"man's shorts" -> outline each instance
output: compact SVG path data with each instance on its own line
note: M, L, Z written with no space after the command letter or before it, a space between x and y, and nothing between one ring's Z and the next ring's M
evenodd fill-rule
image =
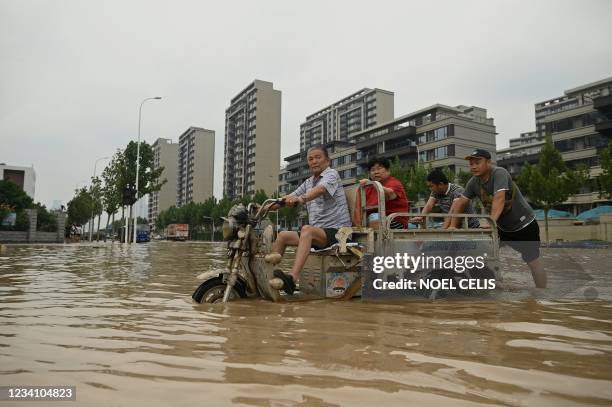
M540 244L539 225L535 219L525 227L515 232L507 232L498 228L499 240L505 242L516 251L520 252L523 260L528 263L540 257Z
M325 233L326 237L326 243L324 246L320 247L317 245L313 244L312 247L316 250L320 250L328 247L338 242L335 236L338 230L337 228L322 228ZM298 231L298 236L300 236L300 231Z

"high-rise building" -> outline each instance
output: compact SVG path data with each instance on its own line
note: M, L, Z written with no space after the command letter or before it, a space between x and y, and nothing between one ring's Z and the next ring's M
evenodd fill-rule
M378 89L372 89L364 88L306 117L306 121L300 125L300 151L306 151L309 147L319 144L326 144L333 141L349 141L352 135L382 123L390 121L394 118L394 92Z
M273 89L273 83L259 80L255 80L231 100L231 104L226 110L225 133L224 170L223 195L231 198L254 195L256 191L262 189L269 195L273 194L277 189L280 157L281 123L281 91Z
M612 130L610 113L612 102L612 77L566 90L564 95L535 104L535 114L536 132L522 133L520 138L510 139L510 147L499 151L498 165L506 168L514 177L518 176L525 162L538 163L539 154L546 136L550 136L555 147L561 153L563 160L569 169L574 169L581 165L589 169L591 180L580 188L579 193L572 196L556 209L564 209L576 214L602 204L609 204L610 200L600 196L597 183L594 179L601 173L600 154L612 139Z
M27 194L34 200L35 194L36 174L33 167L28 167L8 165L4 163L0 163L0 180L9 180L16 184Z
M191 202L203 202L213 196L214 164L215 134L213 130L209 130L197 127L189 127L179 138L177 176L176 201L177 206L181 206Z
M148 219L150 225L154 225L160 212L176 204L177 192L178 145L169 139L158 138L152 145L153 155L153 165L155 169L163 167L163 170L159 180L166 180L159 191L150 194L148 204Z

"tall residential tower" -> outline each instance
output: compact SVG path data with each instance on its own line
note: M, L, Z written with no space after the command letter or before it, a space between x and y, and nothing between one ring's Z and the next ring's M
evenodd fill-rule
M150 225L154 225L160 212L176 204L177 188L178 147L178 144L169 139L158 138L152 145L153 155L153 164L155 169L162 167L164 168L161 175L160 180L166 179L166 183L161 187L160 191L151 193L149 197L148 217Z
M281 119L281 91L273 89L273 83L259 80L255 80L231 100L230 106L226 109L223 195L231 198L254 194L257 190L262 189L269 195L275 192L277 188L280 163Z
M306 121L300 125L300 151L305 151L313 145L324 144L335 141L350 141L351 136L374 126L393 120L394 116L394 93L386 90L364 88L306 117Z
M215 134L213 130L209 130L197 127L190 127L179 137L177 179L176 200L177 206L181 206L191 202L203 202L213 196L214 164Z

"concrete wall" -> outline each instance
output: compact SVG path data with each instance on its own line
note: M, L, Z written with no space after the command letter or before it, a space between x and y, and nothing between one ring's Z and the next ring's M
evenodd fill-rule
M574 225L572 219L549 219L549 235L548 240L552 242L557 241L569 241L596 240L612 242L612 215L604 215L600 217L600 223L593 225ZM546 241L545 221L538 221L540 229L540 236L542 241Z
M16 231L0 231L0 242L24 243L28 243L28 232Z
M37 211L33 209L26 210L29 221L29 226L27 231L0 231L0 242L11 243L64 243L64 233L66 217L66 214L62 213L57 213L57 232L40 232L36 230L37 226Z

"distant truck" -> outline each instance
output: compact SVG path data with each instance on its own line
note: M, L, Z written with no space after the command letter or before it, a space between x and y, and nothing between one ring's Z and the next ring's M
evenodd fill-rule
M139 243L146 242L150 242L150 229L149 225L143 224L138 224L136 230L136 242Z
M169 224L167 228L167 239L169 240L184 241L188 239L189 228L189 224Z

